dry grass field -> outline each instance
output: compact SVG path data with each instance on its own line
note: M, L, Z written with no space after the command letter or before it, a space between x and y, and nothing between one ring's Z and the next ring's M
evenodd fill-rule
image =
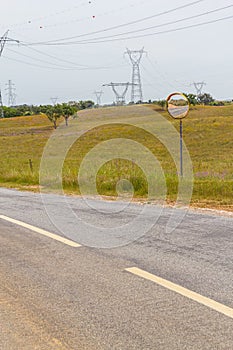
M194 187L191 205L195 206L219 208L233 211L233 105L219 107L210 107L198 106L192 108L188 117L184 121L184 140L192 160L194 176ZM82 160L91 149L103 141L118 138L132 139L145 146L154 154L161 164L166 178L167 190L167 201L172 203L176 200L178 184L177 170L169 152L162 143L141 129L119 123L124 113L126 120L129 107L114 107L109 109L86 110L78 113L78 121L88 125L88 121L101 119L106 118L106 124L114 114L114 122L101 127L96 127L83 135L73 144L66 156L63 169L63 187L66 193L79 194L79 187L77 179L78 169ZM12 118L0 120L0 185L35 191L39 190L39 173L41 157L47 141L54 131L47 117L41 116ZM135 164L129 161L121 159L113 159L100 168L96 179L98 191L101 195L112 196L116 195L116 183L123 178L127 179L134 185L134 197L139 198L147 198L147 182L142 170ZM178 121L172 119L159 107L155 105L145 106L149 113L158 112L173 124L178 131ZM73 130L72 125L64 131ZM32 161L33 169L30 168L29 160ZM118 110L121 117L117 118ZM138 107L134 106L136 112Z

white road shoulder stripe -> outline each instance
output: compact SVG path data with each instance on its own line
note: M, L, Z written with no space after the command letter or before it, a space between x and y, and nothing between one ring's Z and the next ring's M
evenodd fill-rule
M42 229L36 227L26 223L11 218L3 215L0 215L0 219L7 221L14 224L25 228L35 232L52 239L67 245L76 248L81 247L81 245L73 241L67 239L58 235L54 234Z
M179 294L196 302L214 310L228 317L233 318L233 309L229 307L210 299L190 290L154 275L138 268L134 267L130 268L128 268L124 270L128 272L145 279L153 282L163 287Z

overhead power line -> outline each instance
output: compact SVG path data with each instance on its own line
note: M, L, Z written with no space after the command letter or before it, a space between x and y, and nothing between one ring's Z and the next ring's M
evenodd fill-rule
M37 49L36 49L33 47L26 45L23 44L23 47L35 51L35 52L47 57L49 57L59 62L62 62L75 66L77 69L81 67L82 68L93 70L104 69L111 69L117 67L115 66L119 67L119 64L115 65L107 66L92 66L84 64L76 63L72 61L60 58Z
M98 41L104 39L112 38L140 32L146 31L152 29L158 28L170 25L175 24L189 20L199 18L204 16L222 11L230 8L233 7L233 4L230 5L212 10L199 14L187 17L177 20L164 23L148 27L140 29L130 31L122 33L115 34L107 36L100 37L96 37L92 39L87 39L80 41L79 42L79 43L83 43L88 42L91 40L95 40Z
M87 1L83 1L78 5L77 5L64 9L63 10L51 13L45 16L41 16L36 18L32 18L26 21L18 23L12 24L11 23L10 27L16 27L25 26L26 24L30 24L34 22L37 22L52 18L53 17L55 16L65 14L63 13L74 11L74 9L80 9L80 7L88 5L88 3Z
M132 9L132 7L135 7L139 5L143 6L144 3L150 1L154 1L152 0L140 0L137 2L134 0L134 1L130 3L126 2L126 6L122 6L119 8L114 8L109 11L105 11L101 13L96 13L94 17L100 19L101 17L105 17L110 15L114 15L122 11L126 11L128 8ZM89 15L81 18L77 18L68 20L69 21L60 22L52 24L45 25L44 28L58 27L66 25L69 25L73 23L83 22L87 20L93 19L93 17Z
M46 52L39 50L20 41L18 46L23 47L32 51L40 54L41 55L51 58L56 61L64 63L67 63L73 65L77 67L77 66L89 68L89 66L85 64L81 64L77 62L74 62L69 60L63 59L57 55L52 55ZM13 32L17 34L14 30Z
M59 68L55 66L56 67L51 66L47 66L41 65L34 63L22 60L10 57L4 55L4 57L2 58L9 60L27 65L28 66L37 67L43 69L54 70L59 71L57 70L70 71L80 71L97 70L103 70L112 69L114 67L104 67L90 68L92 67L86 68L73 68L69 67L65 68ZM120 67L119 65L118 67Z
M22 22L13 24L9 24L10 29L11 28L24 27L27 25L33 25L33 23L38 22L42 22L50 19L56 16L66 14L64 13L72 12L76 9L80 10L83 14L82 7L90 6L89 7L91 11L93 7L90 7L91 3L91 1L84 1L77 5L73 6L60 11L54 12L49 14L45 16L41 16L36 18L32 18L27 21ZM111 14L115 14L117 12L121 11L125 11L125 9L135 7L139 5L143 5L144 3L150 1L154 1L152 0L139 0L137 3L134 1L130 3L126 6L122 6L119 8L115 8L110 11L104 11L103 13L97 14L96 13L96 17L107 16ZM81 22L83 21L92 19L92 16L84 16L86 17L72 19L62 22L56 22L58 23L44 25L43 28L58 27L56 26L67 25L73 23Z
M29 66L41 68L45 69L54 70L62 70L66 71L81 70L86 70L89 68L81 68L77 69L73 68L61 68L49 66L44 66L30 62L14 58L3 55L5 56L2 58L9 60L24 64Z
M27 55L26 55L22 53L8 48L8 51L19 55L36 61L52 65L56 67L63 68L63 69L67 69L70 67L67 67L60 65L56 63L52 63L48 61L34 57ZM81 67L77 67L76 65L76 68L80 68ZM74 66L73 69L75 69L75 68Z
M44 56L51 58L51 59L59 62L66 63L73 66L73 67L68 66L70 67L60 65L51 61L47 61L33 56L23 54L23 53L16 51L13 50L8 48L8 51L10 51L33 60L48 64L54 66L53 69L58 66L60 69L71 70L91 70L108 69L112 69L118 67L124 66L126 65L121 65L117 64L117 65L96 66L92 66L84 64L76 63L72 61L60 58L59 56L52 55L45 52L37 49L33 47L27 45L20 42L20 47L22 47L41 55ZM8 59L12 59L11 58L4 56ZM48 67L40 67L43 68L50 68ZM21 63L26 63L22 61Z
M141 38L165 34L182 31L188 29L195 28L207 25L224 21L228 20L233 18L233 15L230 16L222 17L214 20L203 22L196 24L171 29L158 32L150 33L142 35L133 36L121 38L104 40L95 41L79 42L70 42L58 43L50 44L48 45L54 46L63 45L65 46L79 44L94 44L111 42L128 40Z
M111 39L97 40L95 38L88 40L90 41L72 41L64 42L56 43L58 42L44 43L33 43L29 45L37 45L58 46L65 46L74 45L81 44L79 45L90 44L94 44L111 42L128 40L159 35L165 34L182 31L188 29L195 28L203 26L220 22L232 19L233 15L229 16L223 17L212 20L199 23L185 26L176 28L169 29L162 31L140 35L118 38L113 39L111 35L110 38Z
M81 38L87 36L101 33L112 30L118 29L127 26L135 24L152 19L158 17L169 14L173 12L175 12L200 3L205 1L207 0L199 0L177 7L149 16L133 21L114 26L110 27L100 30L82 34L69 37L62 38L48 41L44 42L40 42L30 43L25 42L25 44L35 45L39 45L52 43Z
M40 54L51 58L57 61L58 61L70 64L76 66L84 67L88 68L88 66L83 64L77 63L64 59L55 56L41 51L37 49L35 49L35 48L25 44L21 44L25 47L29 49L34 51L35 52Z

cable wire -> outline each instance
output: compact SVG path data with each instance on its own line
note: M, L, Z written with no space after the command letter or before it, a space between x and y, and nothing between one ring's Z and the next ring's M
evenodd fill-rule
M30 66L37 67L45 69L57 70L70 71L81 71L98 70L106 70L114 68L112 67L104 67L92 68L88 67L84 68L77 68L63 67L61 66L60 68L51 66L44 66L40 65L30 62L28 62L10 57L4 55L2 58L6 58L8 60L14 61L16 62L25 64ZM117 67L121 67L119 64ZM25 56L27 55L22 55ZM28 57L30 58L29 55Z
M20 52L18 52L14 50L8 48L7 50L14 53L30 59L44 63L59 67L59 68L63 68L67 69L67 67L62 66L58 64L44 60L37 58L27 55L24 54Z
M4 55L2 58L4 58L8 60L14 61L16 62L25 64L29 66L37 67L45 69L54 70L65 70L65 71L69 70L73 70L73 69L57 68L47 66L43 66L36 64L32 63L17 59L9 57Z
M99 37L91 39L94 40L98 41L102 39L106 39L111 38L122 36L135 33L141 32L152 29L162 27L173 24L175 24L189 20L205 16L211 14L228 9L232 7L233 7L233 4L230 5L212 10L199 14L187 17L177 20L164 23L152 26L145 28L135 30L123 33L116 34L103 37ZM87 39L79 41L79 43L89 42L90 41L90 39Z
M82 34L69 37L62 38L60 39L52 40L44 42L32 43L24 43L27 44L34 45L52 43L59 42L67 40L70 40L87 36L95 34L103 33L104 32L121 28L127 26L135 24L152 19L158 17L175 12L188 7L193 6L199 3L206 1L207 0L198 0L193 2L177 7L149 16L133 21L122 24L115 26L110 27L100 30Z
M150 33L142 35L133 36L115 39L102 40L96 41L90 41L92 40L85 42L79 42L81 41L74 42L53 43L47 44L41 44L37 43L36 45L60 46L64 45L65 46L69 45L82 44L89 44L104 43L111 42L128 40L135 39L152 36L159 35L176 32L184 30L203 26L228 20L233 18L233 15L225 17L224 17L213 20L200 23L172 29L158 32Z

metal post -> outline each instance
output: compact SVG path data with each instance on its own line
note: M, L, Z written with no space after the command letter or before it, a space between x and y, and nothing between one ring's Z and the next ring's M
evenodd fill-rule
M183 126L182 119L180 119L180 174L182 178L183 176Z
M167 97L166 102L167 110L171 117L175 119L179 119L180 121L180 176L183 177L183 118L187 117L187 116L189 112L190 106L188 98L182 93L178 92L176 92L171 94ZM180 103L181 99L183 103L184 101L185 103L186 104Z
M31 159L29 159L29 164L31 172L33 173L33 163Z

